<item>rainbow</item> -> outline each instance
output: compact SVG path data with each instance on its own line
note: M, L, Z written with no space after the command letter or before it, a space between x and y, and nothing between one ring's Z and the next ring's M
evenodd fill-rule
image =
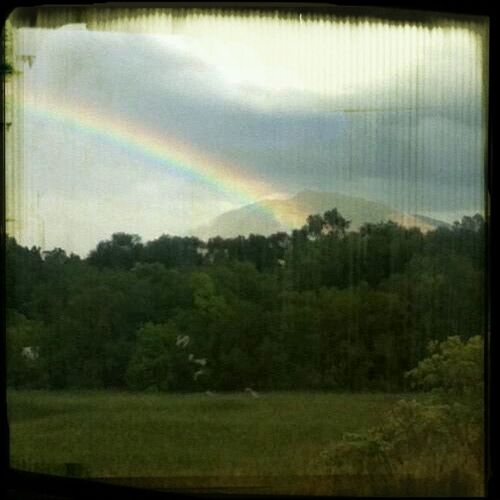
M61 123L81 133L97 136L102 140L143 157L164 167L172 172L196 179L215 187L218 191L237 198L242 204L257 204L259 209L269 214L278 221L286 225L288 218L286 214L274 212L271 207L264 203L274 191L270 184L246 174L241 167L227 163L197 150L192 146L170 135L166 136L131 120L109 115L81 101L78 105L64 103L48 96L41 98L26 93L21 103L24 111L45 121Z

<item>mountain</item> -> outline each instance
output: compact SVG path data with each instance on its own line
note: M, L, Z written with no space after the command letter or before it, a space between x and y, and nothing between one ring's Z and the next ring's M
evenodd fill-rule
M419 227L424 233L446 223L422 216L412 215L397 211L384 204L338 193L307 190L303 191L288 199L269 199L226 212L217 217L208 225L199 227L193 230L192 234L204 239L216 236L220 236L224 238L235 237L239 235L247 236L252 233L267 236L279 231L289 231L304 226L308 215L321 213L336 207L342 216L351 221L350 229L356 230L364 223L377 223L383 221L391 220L407 227Z
M452 224L433 218L427 216L416 214L415 213L414 217L436 228L439 227L451 228Z

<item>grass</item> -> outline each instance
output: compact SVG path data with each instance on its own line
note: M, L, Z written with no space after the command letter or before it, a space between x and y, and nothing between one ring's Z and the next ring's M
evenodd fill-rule
M387 411L404 395L391 394L268 393L257 399L245 394L223 394L212 396L201 394L136 394L116 392L73 392L9 391L7 396L11 446L11 462L14 467L57 474L82 475L101 478L135 478L135 484L153 484L149 478L161 477L165 486L193 487L197 484L255 486L265 478L274 478L274 488L282 492L331 493L331 481L323 481L323 491L315 477L326 477L328 473L317 461L321 452L345 432L354 432L379 424ZM337 490L341 483L337 477Z

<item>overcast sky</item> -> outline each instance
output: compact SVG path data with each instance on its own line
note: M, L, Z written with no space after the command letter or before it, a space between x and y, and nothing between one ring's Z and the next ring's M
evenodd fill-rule
M58 247L84 255L99 242L117 231L135 232L148 241L164 233L182 234L223 212L250 202L237 191L231 192L179 168L99 132L99 124L111 121L143 130L154 130L157 136L188 145L217 168L218 162L265 187L251 196L290 196L306 188L344 193L386 203L397 209L451 221L462 215L483 209L485 117L482 112L482 87L481 46L470 26L433 29L365 23L355 24L297 20L289 21L192 17L177 25L166 18L147 25L118 23L115 31L96 31L76 24L53 30L35 28L16 31L15 64L22 71L17 76L17 116L22 116L22 142L15 123L9 141L20 141L24 187L11 195L23 201L26 223L15 231L22 243ZM62 109L93 109L96 131L57 119L58 106ZM20 55L35 55L31 67ZM221 169L218 176L223 185L225 171Z

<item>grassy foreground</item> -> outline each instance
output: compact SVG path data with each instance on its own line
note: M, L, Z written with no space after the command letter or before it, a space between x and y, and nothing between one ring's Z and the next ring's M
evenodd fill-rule
M255 487L266 478L276 478L262 487L266 490L274 480L274 490L286 493L342 493L341 478L337 478L335 487L331 482L317 480L329 474L318 462L319 454L345 432L355 432L378 424L387 412L403 395L387 394L267 393L255 399L246 394L222 394L211 396L204 394L136 394L104 391L78 392L8 391L8 404L12 465L19 468L57 474L70 474L94 477L134 478L134 484L162 487L232 486L236 488ZM363 483L351 478L344 479L349 493L350 485ZM164 478L160 485L146 478Z

